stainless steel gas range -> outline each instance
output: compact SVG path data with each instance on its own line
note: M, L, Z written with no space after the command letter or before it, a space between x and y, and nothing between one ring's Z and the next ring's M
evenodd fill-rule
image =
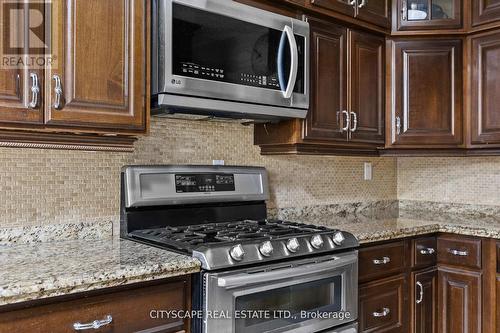
M313 225L267 218L266 201L269 197L267 170L257 167L200 166L129 166L123 168L121 192L121 237L194 256L200 260L203 270L193 278L193 309L202 315L192 318L193 333L225 333L300 332L357 333L357 317L358 243L354 236L346 232Z

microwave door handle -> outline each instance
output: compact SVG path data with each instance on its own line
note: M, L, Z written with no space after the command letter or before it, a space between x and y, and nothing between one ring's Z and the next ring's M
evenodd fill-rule
M282 91L284 98L288 99L292 97L293 91L295 87L298 70L298 49L293 30L290 26L285 26L282 37L280 41L278 53L278 78ZM287 38L290 46L291 60L291 65L287 87L285 89L282 85L282 82L284 82L284 62L283 64L284 57L284 53L285 37Z
M266 272L248 274L248 273L237 274L230 276L218 278L217 283L218 287L222 287L228 289L254 284L265 283L304 276L314 276L324 272L341 270L344 267L356 263L357 259L357 255L353 254L335 259L313 264L309 264L288 268L273 270Z

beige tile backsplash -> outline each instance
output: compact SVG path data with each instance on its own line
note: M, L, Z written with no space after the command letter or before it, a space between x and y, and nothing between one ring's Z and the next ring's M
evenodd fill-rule
M236 123L200 122L153 118L151 126L151 134L137 142L135 153L84 152L76 151L0 148L0 199L1 217L0 228L47 224L109 220L118 221L119 209L119 169L126 164L210 164L213 159L224 159L226 164L266 166L270 174L271 196L270 207L290 207L366 201L395 200L397 188L396 173L396 161L391 158L362 158L303 156L276 156L264 157L259 154L259 148L253 145L253 129ZM374 181L362 181L364 161L374 162Z
M436 158L398 158L397 165L398 199L405 200L428 201L450 203L500 206L500 157Z

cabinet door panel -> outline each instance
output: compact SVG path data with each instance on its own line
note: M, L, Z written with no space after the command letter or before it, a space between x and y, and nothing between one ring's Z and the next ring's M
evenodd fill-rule
M437 270L433 268L431 269L425 270L412 273L412 285L413 287L411 301L412 299L412 333L433 333L437 332L437 322L436 318L437 314Z
M352 140L355 141L384 144L384 74L383 61L384 39L364 33L351 32L351 76L350 80L351 90L351 103L350 110L356 113L358 122L356 131L352 133Z
M397 0L398 12L398 30L418 30L441 29L457 29L462 28L462 0Z
M392 144L427 147L432 146L456 146L462 144L462 71L461 40L440 40L438 41L409 41L395 42L395 66L394 79L395 85L393 93L395 97L395 108L392 115L393 129Z
M148 0L59 0L53 2L52 29L53 48L57 61L48 71L48 77L52 79L46 81L47 123L69 126L132 130L141 130L145 128L146 99L146 69L147 47L146 36ZM60 108L56 109L53 105L56 99L54 75L58 75L61 79L64 99Z
M347 52L347 29L339 26L314 19L309 19L311 31L311 104L309 112L305 122L305 138L309 139L336 140L345 141L347 138L347 132L341 130L345 121L341 111L347 110L347 70L346 66Z
M472 3L472 25L477 26L482 24L495 22L500 20L500 0L473 0Z
M500 34L492 35L472 39L473 50L472 61L473 61L472 82L472 90L471 131L473 144L500 144L500 93L500 55Z
M438 274L438 287L439 291L438 296L438 313L439 333L477 333L481 332L481 273L477 272L447 269L440 268Z
M363 4L362 0L358 0L359 6L357 17L362 20L384 27L390 27L391 6L391 2L388 0L380 0L374 1L366 0Z
M354 5L349 4L350 0L310 0L312 5L321 8L329 10L332 10L343 14L353 16L355 15L355 9Z

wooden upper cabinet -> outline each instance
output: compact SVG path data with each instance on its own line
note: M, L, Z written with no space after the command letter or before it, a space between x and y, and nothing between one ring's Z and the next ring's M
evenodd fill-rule
M350 78L351 104L349 108L356 116L357 124L357 129L351 133L351 140L355 141L384 144L384 68L384 38L379 37L364 33L356 32L351 32L350 52L351 56L351 76Z
M310 0L311 4L314 6L321 8L338 12L346 15L353 16L355 15L356 7L352 4L351 0Z
M500 0L472 0L472 26L476 26L484 24L489 23L500 21Z
M394 18L397 23L396 30L420 30L443 29L459 29L463 27L462 0L395 0L394 6L396 6Z
M365 21L371 23L381 26L389 28L391 24L391 0L358 0L357 18Z
M472 144L500 144L500 43L500 33L489 35L472 39L472 85L471 134L471 138Z
M347 28L315 19L309 18L311 34L311 105L305 123L304 139L338 140L346 141L348 133L342 130L346 122L347 102Z
M455 147L461 145L463 140L462 135L462 44L461 40L406 40L404 41L394 41L389 45L391 49L386 53L393 55L390 81L393 85L391 95L392 106L389 108L387 128L388 128L387 145L395 147L427 148L432 147Z
M52 6L51 22L51 45L56 61L47 71L45 83L45 106L46 122L51 125L88 128L106 131L133 133L145 131L148 94L147 83L147 60L149 55L147 41L148 12L149 0L54 0Z

